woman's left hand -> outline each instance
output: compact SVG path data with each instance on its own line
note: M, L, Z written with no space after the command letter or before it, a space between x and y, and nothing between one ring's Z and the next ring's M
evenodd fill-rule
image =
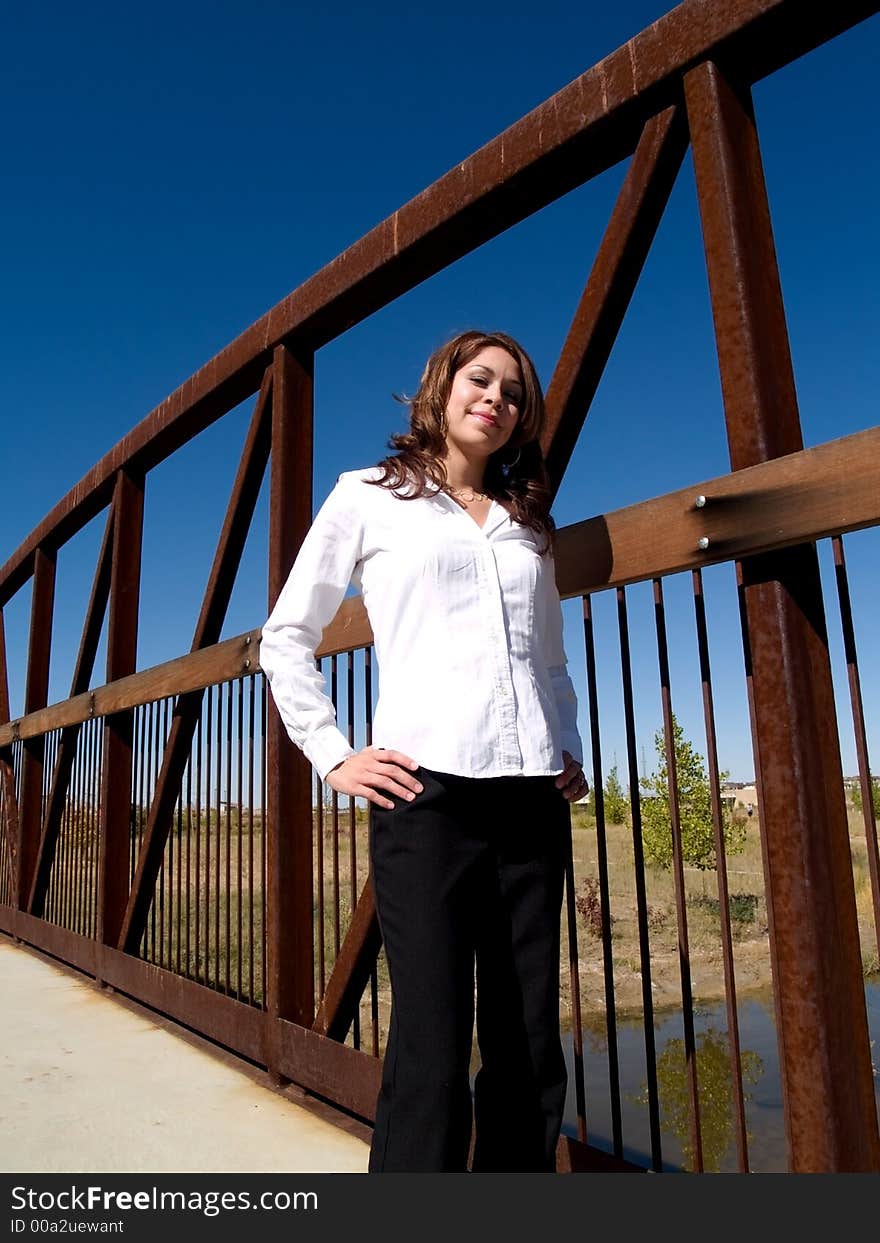
M585 797L589 792L590 787L583 772L582 765L571 756L567 751L563 751L564 770L555 780L555 784L560 790L566 800L571 802Z

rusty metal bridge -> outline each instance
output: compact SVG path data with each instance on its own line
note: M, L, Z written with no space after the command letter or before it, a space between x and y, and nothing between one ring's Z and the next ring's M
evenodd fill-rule
M582 598L598 857L605 1042L612 1117L610 1152L588 1143L574 858L568 871L568 1020L573 1032L578 1131L560 1140L558 1170L663 1168L652 987L652 933L645 881L627 597L630 584L652 581L658 676L666 741L691 1169L705 1169L664 595L667 578L686 575L692 588L716 849L720 947L737 1169L750 1169L742 1068L703 569L721 562L735 567L755 765L788 1163L792 1171L880 1171L880 1150L860 943L880 936L880 873L873 794L843 540L848 532L880 524L880 427L804 450L752 96L753 84L876 12L874 0L797 3L793 0L687 0L434 183L285 298L192 376L99 461L0 568L0 929L91 975L364 1120L372 1120L387 1025L387 971L371 894L362 810L326 791L289 741L268 696L258 661L259 630L218 641L261 483L270 471L269 608L274 603L312 518L313 369L317 350L412 287L621 160L630 163L549 387L545 453L555 488L563 478L688 147L693 153L732 473L561 529L556 557L561 595ZM135 669L145 480L151 469L254 394L253 412L189 653L156 668ZM625 1158L617 1045L615 974L593 617L600 593L616 595L627 754L650 1150L642 1166ZM848 673L870 886L870 931L860 933L817 541L831 538ZM57 556L67 541L104 510L108 515L68 699L47 704ZM325 632L318 657L350 725L371 733L372 638L361 600L349 599ZM23 717L11 721L2 607L30 581L32 596ZM108 616L107 682L91 687L104 616Z

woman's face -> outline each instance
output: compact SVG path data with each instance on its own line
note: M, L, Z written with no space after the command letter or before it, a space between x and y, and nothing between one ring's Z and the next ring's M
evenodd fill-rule
M523 382L518 364L505 350L496 346L487 346L454 374L445 412L447 426L446 437L447 447L456 449L467 458L486 458L507 443L516 427L523 398Z

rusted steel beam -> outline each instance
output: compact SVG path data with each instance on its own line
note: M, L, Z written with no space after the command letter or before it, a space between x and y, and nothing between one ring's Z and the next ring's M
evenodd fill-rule
M797 0L686 0L443 176L277 304L166 399L82 479L0 569L0 605L4 604L28 577L36 547L50 542L58 548L108 503L117 469L149 470L255 390L276 346L295 337L311 352L494 236L631 154L648 119L679 100L682 73L709 56L736 63L751 80L771 72L878 11L878 0L848 0L807 6Z
M226 640L203 651L183 656L44 709L0 727L0 747L8 745L16 738L34 737L54 729L187 692L202 689L258 669L259 630Z
M268 460L270 437L269 403L272 384L271 374L266 372L250 423L216 550L192 644L193 651L216 643L221 631ZM164 854L165 847L202 706L203 692L198 690L191 693L179 694L152 799L131 890L117 933L119 947L136 954L146 924Z
M266 1027L276 1029L279 1052L279 1071L282 1076L330 1100L366 1120L373 1122L382 1073L382 1064L377 1058L284 1019L274 1019Z
M44 905L80 732L79 723L64 730L60 742L43 824L36 867L26 910L33 915L43 916ZM110 591L115 506L110 506L107 518L71 685L71 698L87 691L91 679Z
M542 441L553 493L559 487L625 315L673 187L687 147L688 137L682 108L671 107L647 121L634 154L546 394L547 417Z
M312 1030L340 1041L345 1040L359 1006L360 1000L383 942L376 917L371 878L368 876L355 907L347 933L335 962L313 1025Z
M791 1169L796 1172L880 1170L880 1154L843 785L822 593L815 546L803 545L745 560L741 568L750 657L761 818L783 1092ZM735 469L800 449L801 433L760 152L749 90L707 62L686 76L685 85L732 464Z
M115 946L128 899L132 768L133 754L133 709L126 709L105 717L99 828L100 835L97 928L98 941ZM107 682L130 675L136 670L145 477L119 470L114 491L114 510L107 655Z
M47 704L56 568L56 555L38 548L35 555L25 696L25 715L29 714ZM42 816L42 782L45 744L42 737L24 740L20 791L17 890L19 906L26 902L30 890L39 847Z
M17 865L19 837L20 833L12 750L12 738L0 748L0 780L3 784L5 816L5 845L14 901L18 906L17 893L18 871ZM9 723L10 715L4 617L0 607L0 727Z
M273 1019L286 1019L310 1028L315 1018L311 766L292 744L273 704L268 716L266 740L267 782L265 793L267 858L266 1009ZM268 607L272 611L312 520L313 408L313 358L299 358L283 345L275 350L271 457L268 577ZM278 1043L278 1024L268 1024L265 1061L274 1077L282 1076L282 1051Z
M880 494L876 485L880 466L880 427L743 469L634 505L559 529L555 550L558 587L563 598L743 557L880 523ZM698 543L708 539L705 549Z

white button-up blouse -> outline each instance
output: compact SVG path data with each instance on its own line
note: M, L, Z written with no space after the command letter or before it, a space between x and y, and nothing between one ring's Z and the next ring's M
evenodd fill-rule
M259 658L287 732L322 777L355 751L341 732L314 657L325 626L332 620L351 583L360 590L371 625L380 673L371 745L401 751L428 769L474 777L557 774L563 770L562 749L583 762L575 693L566 668L560 603L551 552L540 556L538 538L494 501L483 528L449 496L433 487L429 496L404 500L385 488L364 483L382 473L377 466L343 473L316 516L262 633Z

